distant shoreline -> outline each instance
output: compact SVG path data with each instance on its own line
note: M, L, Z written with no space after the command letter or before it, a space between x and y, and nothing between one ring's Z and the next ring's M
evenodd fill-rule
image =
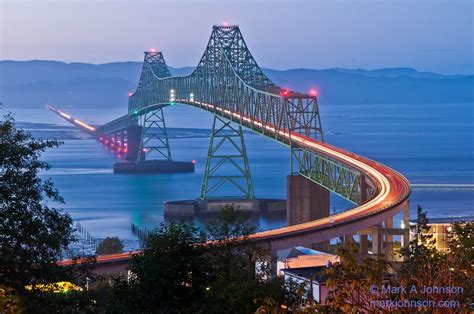
M264 73L278 85L292 90L306 92L315 88L318 92L320 105L329 106L352 104L407 104L430 103L474 103L474 75L447 75L429 72L421 72L411 68L387 68L371 70L335 68L319 70L315 69L299 69L277 70L263 68ZM128 107L128 92L135 91L142 67L142 62L118 62L102 64L74 63L34 60L32 61L0 61L0 98L6 107L32 108L42 106L49 103L59 106L69 105L85 108L98 103L102 108L118 107ZM185 75L190 73L194 67L170 68L172 75Z

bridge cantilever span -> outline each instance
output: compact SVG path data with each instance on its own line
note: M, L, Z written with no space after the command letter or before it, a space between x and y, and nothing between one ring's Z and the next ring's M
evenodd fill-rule
M147 52L139 83L135 92L130 94L128 111L126 115L98 128L97 132L112 132L137 123L139 117L149 112L177 103L193 106L202 109L246 127L255 132L275 140L290 147L292 160L296 160L298 174L343 197L357 206L351 209L333 216L272 230L255 233L249 238L265 245L273 252L279 249L325 241L343 235L351 234L390 219L403 208L407 208L410 191L410 184L404 176L390 168L377 162L331 145L324 142L316 95L293 92L279 87L270 80L259 67L248 49L238 26L214 26L210 39L198 65L191 74L184 76L171 76L160 52Z
M292 154L296 159L299 174L336 193L357 205L352 209L334 216L283 228L261 232L250 236L253 240L279 243L278 247L288 247L290 242L296 245L307 244L322 241L378 224L405 206L410 194L410 186L408 180L397 172L379 163L323 142L323 135L316 95L310 95L289 91L274 84L261 70L248 49L238 26L214 26L208 44L198 65L191 74L184 76L166 76L164 58L159 58L161 63L152 65L145 62L137 89L129 98L129 117L147 108L178 103L194 106L235 122L257 133L271 138L291 148ZM294 237L297 241L287 241ZM157 74L153 69L159 69Z
M356 232L362 229L370 227L385 220L400 211L401 207L408 206L407 202L410 194L410 184L404 176L392 169L377 162L298 133L294 132L277 131L273 125L268 124L264 126L269 132L280 132L281 137L290 138L293 142L309 152L317 154L360 172L371 184L375 190L372 197L353 209L325 218L301 224L261 232L251 235L250 238L259 242L272 242L272 251L298 245L306 245L331 239L338 236ZM243 121L242 125L247 126L245 121L250 122L250 118L241 116L237 113L217 108L213 105L200 102L178 99L179 102L208 110L217 110L222 116L232 120ZM256 125L261 123L257 121L252 122Z

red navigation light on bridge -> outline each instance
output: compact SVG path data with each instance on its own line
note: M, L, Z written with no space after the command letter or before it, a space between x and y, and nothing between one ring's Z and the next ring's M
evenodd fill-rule
M225 27L228 27L229 25L229 23L225 21L221 24Z
M310 93L311 96L317 96L317 90L315 89L311 89L309 93Z
M158 51L154 48L150 48L149 52L154 53L156 53Z
M290 93L290 91L286 89L282 90L281 89L280 95L285 97L289 95Z
M196 164L196 160L192 160L192 163L195 164Z
M128 92L128 97L130 97L134 94L132 92Z

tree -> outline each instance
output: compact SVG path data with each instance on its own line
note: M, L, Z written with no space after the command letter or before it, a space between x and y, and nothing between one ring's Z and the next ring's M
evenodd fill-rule
M459 255L463 259L463 263L467 265L474 265L474 221L462 223L454 223L452 226L452 231L450 236L448 239L448 244L449 252Z
M323 273L326 278L326 285L334 290L329 294L324 304L316 304L307 298L301 290L297 289L287 294L286 301L287 306L281 307L281 303L277 302L271 297L264 298L257 312L262 313L310 313L321 312L338 313L342 312L365 313L390 313L394 312L401 313L426 312L433 313L469 313L469 305L473 303L474 289L474 273L472 265L474 264L474 223L470 222L453 224L451 234L448 240L449 252L441 252L437 251L433 237L429 232L430 228L426 214L419 205L417 209L416 231L408 247L401 250L403 262L391 264L381 259L370 258L363 260L358 259L358 247L354 244L348 244L338 249L337 253L340 257L341 261L328 267ZM423 287L460 287L459 293L425 293ZM425 307L412 306L411 301L433 301L435 306ZM397 306L389 302L376 302L385 300L407 302L411 305ZM402 287L406 290L393 291L383 290L381 286L388 287ZM451 301L451 305L443 302L440 307L440 302ZM415 286L415 290L410 289Z
M327 298L321 308L325 310L334 311L339 311L355 313L364 312L369 312L374 310L373 306L370 302L382 299L386 297L383 293L376 293L370 288L375 286L379 287L389 282L388 271L391 265L382 258L368 258L361 261L358 257L358 246L352 242L342 247L338 248L337 253L340 257L340 261L333 264L324 270L323 274L326 279L326 287L333 289L329 293Z
M434 237L428 232L430 228L426 213L419 205L417 211L416 232L408 248L402 250L403 262L397 270L399 284L405 287L415 287L415 290L411 289L398 296L403 300L421 300L434 301L437 305L438 301L459 301L459 307L449 307L429 309L440 313L459 313L468 312L468 305L473 302L474 291L473 248L473 222L453 225L448 245L449 249L447 252L441 252L436 249ZM424 287L434 287L461 287L464 291L460 293L424 293ZM411 308L408 312L415 310L427 310L423 308L415 309Z
M209 264L204 253L205 248L202 244L205 240L204 236L195 226L184 223L172 223L168 225L163 225L149 235L142 253L133 256L128 268L133 273L129 281L120 280L116 281L113 288L108 310L112 312L138 313L161 313L194 312L198 311L203 298L207 292L207 280Z
M107 237L103 240L102 240L96 250L96 254L101 255L120 253L124 252L123 251L123 246L124 248L122 241L117 237Z
M253 313L257 308L255 300L270 296L279 302L283 301L285 296L283 278L272 278L270 272L270 262L268 253L248 239L249 235L255 232L256 228L248 224L243 216L231 206L226 206L221 209L218 219L208 226L209 238L213 240L209 246L209 258L211 262L211 281L209 285L212 293L206 295L205 306L207 313L220 313L224 307L228 313Z
M1 313L20 313L23 308L23 306L21 300L18 295L14 293L13 289L0 285L0 309Z
M283 281L279 278L270 280L266 275L268 271L265 266L260 267L261 272L256 272L256 262L261 261L264 256L262 250L246 239L248 235L254 231L234 209L225 207L217 220L209 226L207 232L199 230L195 225L183 223L174 223L163 225L148 236L143 252L133 257L128 268L132 274L130 280L117 280L113 286L108 311L113 312L198 313L254 313L257 307L253 300L269 295L280 301L284 299Z
M54 141L46 141L34 139L29 133L16 129L14 118L8 114L0 124L0 276L0 281L8 295L19 295L26 307L33 306L38 291L34 288L39 284L46 284L57 281L72 278L72 274L69 269L56 265L57 258L62 248L66 247L73 239L72 218L60 209L51 207L50 203L63 203L62 199L50 180L42 180L38 175L39 171L49 169L49 164L40 160L41 155L46 149L56 147L61 143ZM33 287L32 292L24 288L29 285Z
M46 205L44 201L64 202L49 180L41 180L38 175L39 170L48 170L50 165L40 160L41 153L50 148L59 146L60 142L36 140L30 134L15 128L14 119L10 116L6 116L5 121L0 124L0 168L2 172L0 184L0 254L0 281L9 287L21 290L25 285L50 279L57 269L53 266L61 249L67 246L73 239L72 219L61 210Z
M296 313L306 313L310 314L317 313L321 308L317 302L313 300L313 299L308 288L308 284L304 282L299 283L290 279L289 281L285 283L285 301L278 301L271 297L265 297L265 298L256 300L259 305L255 313L260 314L273 314Z
M426 257L431 257L432 259L436 259L440 258L441 254L436 248L433 234L429 233L430 227L428 224L428 220L427 215L420 206L417 206L417 217L415 225L415 232L412 239L409 244L409 247L401 249L401 254L404 260L403 266L403 271L407 271L411 274L415 275L416 273L424 270L424 266L426 262Z

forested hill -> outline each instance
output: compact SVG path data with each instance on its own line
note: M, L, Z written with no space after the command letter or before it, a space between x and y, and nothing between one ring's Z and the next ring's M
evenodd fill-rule
M277 84L292 90L305 91L315 87L318 91L321 105L357 104L375 104L394 103L401 104L474 102L474 76L452 75L443 75L434 73L420 72L410 68L391 68L372 70L334 68L325 70L303 69L291 69L283 71L264 68L265 73ZM35 60L31 61L0 61L0 101L11 107L37 107L49 103L53 104L92 107L127 106L127 93L134 90L137 84L142 66L141 62L123 62L102 64L72 63ZM173 74L186 74L192 71L191 67L170 69Z

